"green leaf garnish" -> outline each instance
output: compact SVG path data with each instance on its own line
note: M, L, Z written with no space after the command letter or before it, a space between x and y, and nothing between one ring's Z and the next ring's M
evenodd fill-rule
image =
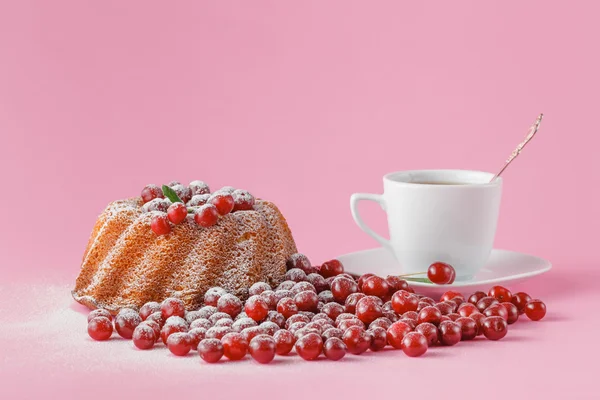
M427 278L408 277L401 278L407 281L417 282L426 283L432 284L432 281Z
M178 202L183 203L183 202L178 196L176 192L170 187L166 185L162 185L162 190L164 195L173 203L174 203Z

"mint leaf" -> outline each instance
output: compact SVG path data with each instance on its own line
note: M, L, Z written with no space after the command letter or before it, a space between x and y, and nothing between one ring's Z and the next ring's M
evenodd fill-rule
M162 188L163 193L172 203L176 203L177 202L183 203L183 202L178 196L176 192L170 187L166 185L163 185Z
M401 278L407 281L419 282L423 283L427 283L431 284L432 283L428 278L424 278L406 277Z

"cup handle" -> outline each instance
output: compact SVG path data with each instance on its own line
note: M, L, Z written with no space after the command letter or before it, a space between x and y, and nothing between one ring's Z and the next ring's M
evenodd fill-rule
M378 234L369 227L365 223L359 213L357 208L358 204L361 200L365 200L377 202L382 208L385 212L385 203L382 195L363 193L356 193L351 195L350 200L350 206L352 215L357 225L366 233L373 238L378 242L385 248L391 251L391 245L389 241Z

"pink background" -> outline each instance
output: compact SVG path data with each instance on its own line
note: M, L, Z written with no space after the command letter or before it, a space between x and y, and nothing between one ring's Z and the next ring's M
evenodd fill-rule
M195 1L191 2L133 1L2 1L0 7L0 168L5 212L0 237L2 304L16 314L35 303L15 287L43 282L69 284L76 278L82 253L96 217L110 200L137 195L145 184L203 179L216 188L226 185L242 187L277 203L288 219L300 250L317 263L344 253L377 245L353 224L347 198L355 191L381 192L381 175L394 170L425 168L461 168L495 171L521 139L538 112L546 115L540 135L507 172L496 247L526 252L550 259L556 265L553 271L526 286L538 297L544 296L552 312L547 321L523 330L526 341L444 352L455 357L398 361L399 355L384 355L369 365L375 374L402 364L413 382L425 381L425 371L471 369L474 363L488 369L497 381L507 386L513 369L544 382L549 393L576 388L583 397L591 394L586 372L577 370L589 351L598 354L598 345L572 344L573 352L562 349L567 333L588 337L599 325L586 317L592 301L597 301L597 234L600 212L597 111L600 80L598 5L593 2L499 1L410 2L388 1ZM29 374L53 390L67 394L85 393L82 383L91 376L74 361L53 365L53 371L68 371L58 379L40 377L34 354L25 349L23 364L5 356L0 372L23 379ZM330 379L349 382L366 370L349 364L318 363L319 368L295 367L309 379L311 374L341 372ZM265 383L268 378L254 364L239 369L219 367L214 382L227 382L242 370L243 382ZM365 206L366 219L379 231L386 231L384 214L374 206ZM569 369L569 379L560 380L553 363L541 361L553 355ZM12 305L15 293L21 293L22 302ZM32 385L20 385L26 398ZM205 379L212 379L208 368L201 368ZM283 382L294 377L282 370ZM444 377L443 383L454 382L452 375ZM12 346L24 345L16 338Z

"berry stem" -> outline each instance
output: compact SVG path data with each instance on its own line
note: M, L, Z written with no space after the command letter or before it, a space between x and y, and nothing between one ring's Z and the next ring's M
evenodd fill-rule
M400 277L407 277L419 275L425 275L428 273L426 272L419 272L417 273L404 274L398 276Z

